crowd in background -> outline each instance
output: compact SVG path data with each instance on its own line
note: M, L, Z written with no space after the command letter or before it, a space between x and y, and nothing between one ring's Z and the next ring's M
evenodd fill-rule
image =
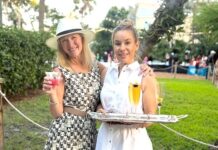
M205 68L209 67L213 68L214 64L215 64L218 57L218 52L211 50L209 54L207 55L200 55L192 56L192 58L189 50L186 50L185 52L183 61L179 61L178 53L174 51L173 51L170 53L166 53L165 58L165 64L169 66L175 65L175 63L179 64L182 66L195 66L196 70L197 70L200 68ZM116 62L116 58L113 57L113 52L111 51L105 51L101 57L98 52L96 55L96 59L101 62ZM148 64L154 60L150 57L148 56L145 56L143 60L143 63Z

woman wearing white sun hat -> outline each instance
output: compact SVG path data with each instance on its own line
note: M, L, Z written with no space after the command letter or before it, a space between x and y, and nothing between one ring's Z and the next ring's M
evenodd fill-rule
M51 80L49 77L45 77L43 83L43 90L50 96L50 110L54 118L55 118L49 129L48 138L44 148L45 150L56 149L80 149L91 150L95 148L97 131L96 130L95 121L85 115L90 111L95 111L100 102L99 97L102 81L106 71L104 66L96 61L94 56L87 44L92 41L94 37L94 33L89 30L83 30L78 20L68 18L64 18L59 22L56 33L56 36L47 40L46 43L50 48L57 49L57 62L58 66L53 71L61 73L61 78L57 85L53 85ZM149 67L144 65L142 69L144 76L152 71Z
M57 49L57 62L58 66L53 71L61 73L61 78L57 85L53 85L49 77L45 77L43 83L43 90L50 96L50 111L55 119L53 121L49 129L48 137L44 149L48 150L53 149L84 149L89 150L94 149L95 145L97 131L96 128L95 121L88 117L87 117L86 113L90 111L95 111L99 102L99 96L101 84L100 85L101 76L103 76L105 67L96 61L93 54L89 48L88 43L91 42L94 37L94 32L87 30L83 30L80 24L76 19L64 18L59 22L56 33L56 36L47 40L46 43L51 49Z

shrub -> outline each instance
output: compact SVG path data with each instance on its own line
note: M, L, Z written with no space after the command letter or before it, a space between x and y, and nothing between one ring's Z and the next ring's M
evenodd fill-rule
M54 57L55 51L48 48L45 44L46 39L51 35L45 32L33 32L21 30L10 28L0 28L0 77L5 79L4 89L8 94L23 93L28 89L35 89L41 86L42 79L45 71L51 69L51 63Z

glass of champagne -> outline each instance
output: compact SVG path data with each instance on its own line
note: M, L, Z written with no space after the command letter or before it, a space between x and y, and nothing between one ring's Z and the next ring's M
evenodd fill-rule
M133 105L134 105L135 109L135 114L136 112L137 106L139 103L141 91L141 85L138 83L129 83L128 91L130 103Z
M159 83L158 88L158 99L157 97L158 105L158 114L162 113L160 112L161 110L161 108L164 96L165 96L164 85L163 83Z

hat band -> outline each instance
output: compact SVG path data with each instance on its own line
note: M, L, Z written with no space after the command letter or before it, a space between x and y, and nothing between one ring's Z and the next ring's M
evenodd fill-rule
M69 29L71 30L67 30L59 33L56 35L59 36L67 34L72 32L81 31L83 29Z

